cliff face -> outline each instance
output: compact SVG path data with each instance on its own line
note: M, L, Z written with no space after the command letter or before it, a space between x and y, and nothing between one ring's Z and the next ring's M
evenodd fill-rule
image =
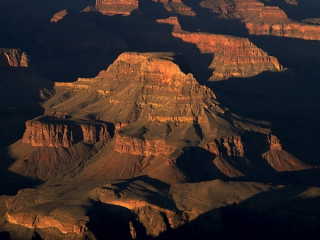
M122 153L141 156L145 157L154 156L169 156L177 149L172 145L168 145L165 141L160 139L156 140L143 140L131 137L126 136L116 135L115 140L114 147L114 151L121 153Z
M320 40L319 26L303 24L303 23L296 22L288 18L287 14L280 8L276 6L266 6L262 1L254 0L248 0L244 1L240 0L234 0L230 1L224 0L215 1L211 0L207 0L200 2L203 7L211 9L216 13L225 18L240 19L244 23L250 35L268 35L284 37L297 38L308 40Z
M255 76L265 71L282 71L283 68L276 57L270 56L247 39L243 38L236 38L229 36L197 33L183 34L176 33L173 35L187 42L196 44L203 53L213 53L214 55L213 60L209 67L214 71L210 80L223 80L234 77L239 78L243 78Z
M19 49L14 49L0 48L0 67L28 67L29 65L29 60L27 54Z
M217 139L215 141L207 143L204 148L213 153L213 163L225 176L232 177L238 177L253 173L253 168L255 172L260 172L263 174L268 174L268 168L270 168L277 172L297 170L308 169L312 167L302 162L287 152L283 148L279 138L274 135L262 134L261 135L245 136L240 136L228 137ZM252 146L253 141L258 145L253 149Z
M165 10L169 12L174 14L178 14L188 16L195 16L195 14L190 7L184 4L182 0L172 0L174 1L166 0L149 0L144 2L143 4L142 0L140 4L138 0L132 0L128 1L124 0L119 1L109 0L96 0L96 9L100 12L105 15L130 15L134 10L138 10L140 7L145 9L142 10L148 12L153 9L149 9L149 4L151 7L153 3L156 4L162 5ZM145 8L144 3L146 5Z
M67 148L78 142L82 142L90 144L94 144L99 141L107 142L111 137L107 125L102 123L98 123L82 122L78 123L73 121L46 116L42 116L35 119L26 122L26 129L21 142L29 144L35 147L63 147Z
M264 51L252 43L249 39L236 37L225 35L202 33L193 33L182 30L178 20L176 17L169 17L171 18L158 20L161 23L165 23L173 25L173 31L172 33L173 37L180 39L185 42L194 44L202 54L212 54L213 58L212 62L209 67L213 72L210 80L225 80L229 78L236 77L242 78L255 76L265 71L282 71L283 68L276 57L270 56Z
M100 12L105 15L118 15L116 14L125 15L130 15L132 11L133 11L139 7L139 1L137 0L116 0L118 1L110 0L96 0L96 9Z
M211 90L199 84L192 74L184 74L178 65L173 62L173 58L170 54L158 53L122 53L116 60L106 71L100 72L96 78L92 80L80 80L71 84L57 83L56 87L60 89L72 89L83 92L94 93L100 96L94 106L104 103L100 111L101 120L107 120L113 122L123 122L144 121L158 123L166 123L171 122L191 124L201 116L205 117L204 104L208 111L217 112L224 112L215 101L215 97ZM75 106L70 105L60 111L69 111L70 108ZM126 106L126 108L119 108L118 105ZM89 105L87 110L93 109Z

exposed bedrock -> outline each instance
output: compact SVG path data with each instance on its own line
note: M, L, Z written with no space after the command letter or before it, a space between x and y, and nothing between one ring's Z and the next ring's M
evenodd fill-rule
M80 142L91 144L101 141L107 142L111 138L111 134L107 124L99 122L79 121L79 122L71 120L65 119L60 119L55 117L47 116L41 116L34 119L26 122L26 129L21 142L29 144L35 147L64 147L68 148L75 143Z

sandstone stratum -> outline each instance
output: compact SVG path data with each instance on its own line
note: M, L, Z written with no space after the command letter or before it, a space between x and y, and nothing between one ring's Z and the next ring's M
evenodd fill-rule
M301 23L290 19L284 11L277 6L269 6L264 4L263 1L253 0L248 0L244 1L240 0L231 0L233 1L221 0L217 1L211 0L205 0L200 3L202 7L210 9L216 14L217 14L224 18L231 19L238 19L242 21L248 31L249 34L256 35L267 35L283 37L296 38L308 40L320 40L320 36L319 34L320 30L319 26Z
M0 240L111 240L232 239L243 237L249 239L308 239L319 234L320 220L319 202L320 196L318 146L320 111L319 83L320 47L319 3L315 0L130 0L76 0L37 1L1 0L0 5L0 127Z

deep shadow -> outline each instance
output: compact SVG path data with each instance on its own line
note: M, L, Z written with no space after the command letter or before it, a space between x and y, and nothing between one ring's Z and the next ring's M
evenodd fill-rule
M157 23L155 19L165 18L171 15L164 8L162 4L146 0L140 0L138 9L129 16L105 16L97 12L76 12L90 3L83 2L73 11L57 23L50 23L49 19L56 10L65 8L75 9L76 0L68 5L58 2L49 6L37 5L37 9L41 14L36 19L13 16L3 16L3 24L5 30L11 32L5 35L10 37L10 44L25 49L32 57L32 62L35 69L48 79L55 81L74 81L80 77L95 77L101 70L105 70L122 51L151 51L155 52L164 51L176 53L178 63L187 61L190 71L201 81L205 81L209 75L207 67L212 60L212 56L201 54L195 45L173 38L171 34L172 26ZM19 8L21 12L19 16L28 15L35 10L27 6L26 10ZM8 29L15 29L15 31L11 31Z
M299 239L308 238L317 235L319 226L319 210L315 211L319 202L319 198L308 198L310 199L297 198L299 194L303 193L307 188L303 186L289 186L281 189L264 192L258 194L238 204L233 204L217 209L208 212L201 215L193 221L173 230L165 232L155 239L159 240L180 239L235 239L240 237L246 239L268 239L272 238Z
M271 55L276 56L279 60L288 70L281 72L265 72L253 77L244 79L231 79L224 81L207 83L212 88L220 100L233 111L240 115L255 119L262 119L271 122L272 129L276 135L280 138L285 149L301 160L308 163L315 164L319 164L316 142L320 132L320 128L318 122L320 118L319 109L319 102L320 98L318 92L320 85L319 80L320 74L316 67L320 66L320 45L319 41L310 41L287 38L254 36L249 38L257 45L262 48Z
M184 148L182 154L178 157L176 161L176 165L183 173L186 177L188 182L195 182L211 180L219 178L220 179L225 179L225 176L214 166L213 161L214 157L213 154L201 148L197 147L188 147Z
M134 215L129 209L122 207L114 205L105 204L97 202L92 202L92 207L88 211L88 216L90 217L90 221L87 225L88 229L92 232L97 239L111 239L128 240L132 239L130 233L129 222L133 222L138 237L145 236L145 231L144 227L139 224L136 220Z
M148 202L163 208L177 211L175 204L172 200L168 198L169 191L171 186L157 179L152 178L148 176L144 175L145 176L141 176L129 179L126 179L114 185L120 189L115 193L119 195L121 191L128 189L134 189L139 194L143 194L143 198Z
M211 10L201 6L201 1L187 0L183 2L183 3L190 7L196 14L196 16L179 16L180 21L183 29L188 31L195 32L205 32L217 34L224 34L236 36L247 36L248 32L243 23L238 20L221 18Z
M3 240L11 240L10 235L8 232L0 232L0 239Z
M0 195L15 195L20 189L36 187L42 183L42 181L19 175L8 170L8 169L13 162L14 161L8 153L8 149L6 147L2 147L0 150L0 157L1 161L0 166Z

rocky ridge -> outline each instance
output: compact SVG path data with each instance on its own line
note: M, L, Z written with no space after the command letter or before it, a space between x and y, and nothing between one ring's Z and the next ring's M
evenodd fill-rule
M222 0L218 1L206 0L201 2L201 6L212 9L214 13L218 14L222 17L232 19L240 19L244 24L249 33L253 35L267 35L283 37L296 38L308 40L320 40L319 30L319 26L305 24L291 20L283 10L276 6L266 6L262 1L254 0L246 0L248 1L235 0L230 1Z
M48 116L41 116L34 119L26 122L26 130L22 139L23 143L29 144L34 147L65 147L67 148L74 144L74 143L81 142L89 144L94 144L99 141L106 142L111 138L110 130L108 128L107 124L95 122L85 121L76 121L68 119L59 118Z
M187 43L195 44L202 54L212 54L213 59L209 67L213 73L209 80L225 80L231 78L246 78L254 76L266 71L270 71L279 72L283 70L283 66L279 62L277 58L270 56L264 51L252 43L249 39L245 38L235 37L227 35L204 33L198 33L183 31L177 18L175 17L169 17L171 18L158 20L161 23L165 23L173 25L172 36L181 40Z

